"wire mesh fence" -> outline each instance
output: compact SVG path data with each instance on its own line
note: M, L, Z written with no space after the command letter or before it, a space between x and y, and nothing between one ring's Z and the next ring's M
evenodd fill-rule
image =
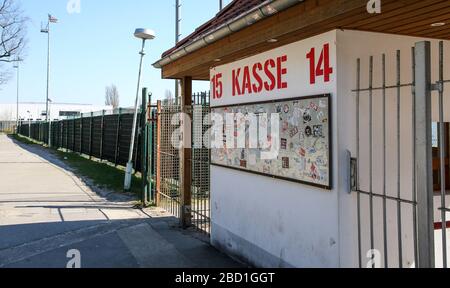
M157 157L158 167L158 182L157 186L158 200L158 205L173 215L179 218L181 214L180 207L181 200L180 197L180 160L178 147L175 146L173 142L180 138L178 127L172 124L172 119L181 112L180 106L168 101L166 101L158 106L158 147L158 153Z
M157 130L154 140L158 142L158 146L156 164L156 171L158 182L156 190L158 197L158 205L179 219L181 215L180 170L180 158L179 147L177 147L181 136L179 129L178 121L181 111L181 107L170 101L160 102L157 113L158 117ZM192 171L190 211L192 227L205 234L210 235L210 151L204 140L209 141L209 137L205 137L209 128L208 123L208 119L210 110L209 105L209 93L195 93L192 97L191 121L192 119L192 154L189 167Z
M209 128L210 118L209 93L200 93L194 95L193 100L192 127L192 139L193 143L192 150L192 197L191 201L192 219L192 225L200 231L210 235L210 149L208 149L209 137L208 132Z

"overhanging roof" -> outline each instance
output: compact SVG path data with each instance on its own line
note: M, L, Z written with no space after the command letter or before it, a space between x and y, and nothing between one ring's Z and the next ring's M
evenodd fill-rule
M227 23L240 18L238 14L244 19L253 11L265 5L292 1L282 0L265 1L259 0L235 0L214 18L200 27L192 34L180 42L178 46L171 49L164 53L162 59L156 63L155 67L162 67L162 78L181 78L187 76L200 80L209 80L209 69L214 66L231 62L287 44L335 29L349 29L406 35L431 38L450 39L450 0L382 0L382 14L369 14L366 8L368 0L312 0L298 1L280 12L276 11L262 20L249 23L245 27L222 38L190 50L185 48L194 45L195 41ZM439 27L431 27L432 23L443 22L447 24ZM268 39L277 39L277 43L268 43ZM180 54L180 49L187 50ZM248 2L248 6L244 6L244 2ZM170 59L164 63L164 59Z

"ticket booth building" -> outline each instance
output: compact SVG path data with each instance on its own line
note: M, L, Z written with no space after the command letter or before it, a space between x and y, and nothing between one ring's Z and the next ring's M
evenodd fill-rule
M445 265L445 241L424 243L427 236L442 237L435 229L436 223L446 225L448 202L440 193L448 188L448 168L449 142L439 139L448 139L450 116L449 100L450 58L450 3L446 1L381 1L381 14L369 9L367 0L326 1L300 0L249 1L235 0L209 21L164 54L153 66L160 68L164 79L180 79L182 83L183 105L190 105L191 82L197 80L211 82L211 112L220 115L228 113L276 113L280 116L276 141L278 152L274 158L261 158L262 149L228 148L211 149L211 243L224 252L258 267L409 267L428 266ZM426 82L442 84L429 87L421 88L422 75ZM417 96L422 92L431 97L422 103ZM429 123L429 128L420 129L419 125ZM421 167L430 173L421 173ZM445 160L442 170L441 157ZM422 135L426 141L418 141Z

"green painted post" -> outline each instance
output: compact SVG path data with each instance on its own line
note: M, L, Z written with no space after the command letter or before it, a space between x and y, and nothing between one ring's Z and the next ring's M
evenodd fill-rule
M70 151L69 150L69 146L68 137L69 132L68 128L69 124L69 120L66 120L65 123L64 127L65 131L66 139L66 152Z
M147 117L146 113L147 109L147 105L148 89L143 87L142 92L142 97L141 120L141 168L142 190L142 205L145 207L148 203L148 194L149 190L148 181L148 171L147 154L148 148Z
M89 145L89 159L93 158L92 157L92 148L93 144L92 140L93 136L93 112L91 112L90 123L90 128Z
M103 153L104 131L105 130L104 127L104 122L105 110L103 110L102 113L101 127L101 131L100 148L100 161L104 160L103 159Z
M153 153L154 149L153 144L153 112L151 107L152 99L152 94L150 93L148 97L149 97L148 104L149 109L148 116L148 121L147 125L148 137L147 136L148 141L145 146L149 148L147 152L148 158L147 156L148 161L147 166L148 167L147 171L148 187L148 197L152 203L155 203L155 198L153 192L153 177L152 173L153 169Z
M115 152L115 166L119 165L118 164L118 160L120 149L120 138L121 124L122 108L119 108L119 111L117 119L117 128L116 135Z
M81 112L80 121L80 135L79 133L80 141L80 152L79 150L80 155L82 155L83 149L83 115Z
M75 144L75 125L76 121L74 117L72 120L72 129L73 127L72 132L72 152L76 152L75 149L76 151Z

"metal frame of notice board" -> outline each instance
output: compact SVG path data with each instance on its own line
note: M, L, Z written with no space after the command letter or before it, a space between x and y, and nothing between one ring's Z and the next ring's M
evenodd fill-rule
M318 95L299 97L276 100L265 101L259 102L254 102L231 105L226 105L211 107L211 110L223 108L229 108L246 106L251 105L261 105L271 103L276 104L276 103L292 101L314 99L326 98L328 102L328 137L329 141L328 145L329 149L328 153L329 157L328 162L329 178L328 185L323 185L306 181L291 178L269 174L261 172L253 171L236 167L213 163L211 158L211 165L215 166L234 170L267 177L306 185L323 189L328 190L332 190L333 188L333 144L333 128L332 99L331 94L321 94Z

